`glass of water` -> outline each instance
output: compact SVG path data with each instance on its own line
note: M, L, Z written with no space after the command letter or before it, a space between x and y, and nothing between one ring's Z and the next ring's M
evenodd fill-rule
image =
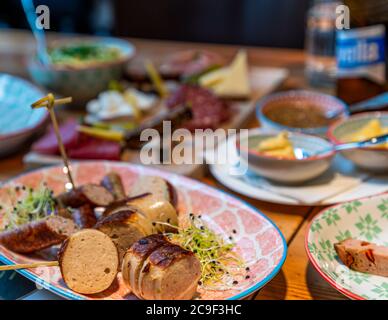
M335 25L336 19L336 7L342 3L338 1L326 0L314 0L307 14L307 18L306 41L305 45L306 51L306 55L305 74L310 85L318 87L331 87L335 85L336 66L335 47L336 29Z

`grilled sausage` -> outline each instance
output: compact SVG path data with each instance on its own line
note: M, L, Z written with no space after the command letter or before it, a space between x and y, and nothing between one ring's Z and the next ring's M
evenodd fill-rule
M137 196L131 197L127 197L124 199L117 201L112 202L111 204L106 207L103 213L103 216L107 216L113 213L122 210L120 209L124 209L127 207L127 203L138 198L141 198L151 194L150 193L146 193Z
M111 172L104 176L104 177L101 182L101 185L111 192L113 196L115 201L118 201L123 199L126 197L125 192L125 190L120 176L115 172Z
M122 267L122 271L125 282L139 298L150 300L176 300L191 299L196 291L199 280L201 276L201 269L200 262L194 254L162 238L153 238L147 237L136 242L126 254L123 261Z
M63 280L70 289L81 294L92 294L101 292L109 288L115 279L118 271L119 262L117 250L111 239L103 233L93 229L84 229L70 236L62 245L58 255L59 264Z
M93 209L89 204L86 204L78 208L72 210L72 217L74 221L78 226L80 229L89 228L93 228L97 222L97 219Z
M380 246L368 242L355 239L347 239L333 245L341 261L352 270L388 277L388 247Z
M154 234L139 240L132 245L129 250L125 253L122 264L122 274L124 282L132 291L135 295L140 297L140 289L138 285L138 281L140 272L144 262L153 251L157 248L165 244L167 240L163 235L157 234L159 235Z
M166 200L170 202L175 208L177 204L177 193L174 187L166 180L160 177L154 176L145 176L138 179L134 185L130 193L131 197L146 193L151 193L160 199Z
M47 248L53 245L59 244L69 236L78 230L78 229L72 220L57 216L48 216L47 218L20 226L20 227L14 230L4 232L0 234L0 243L10 250L20 253L30 253Z
M94 184L86 184L82 186L68 192L63 193L58 196L57 200L62 206L76 208L88 204L94 207L104 207L110 204L114 199L112 194L108 190L101 186Z
M175 232L178 230L175 228L169 225L178 226L178 218L177 213L175 209L170 202L163 199L159 197L154 196L153 193L145 196L141 197L134 198L127 202L127 206L132 209L142 214L152 221L155 225L157 231L162 233L167 232Z
M130 209L126 209L114 213L102 219L96 224L95 228L100 231L108 235L112 240L116 246L119 254L120 264L125 253L131 246L136 241L146 236L156 233L156 230L149 219L135 211Z
M104 213L104 216L108 216L122 210L130 210L138 212L149 219L155 226L156 232L176 232L177 229L169 225L178 226L178 219L176 210L168 201L155 197L153 194L147 193L113 203L107 207Z

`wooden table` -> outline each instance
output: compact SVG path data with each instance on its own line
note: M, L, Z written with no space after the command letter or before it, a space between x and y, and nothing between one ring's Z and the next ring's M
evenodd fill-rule
M280 229L288 242L288 257L280 273L264 288L251 298L262 300L267 299L345 299L345 297L338 293L318 275L309 262L304 247L304 236L309 222L312 218L321 208L301 206L288 206L269 203L251 199L237 194L218 183L211 175L207 174L201 181L205 183L227 191L243 199L266 214ZM249 60L252 65L287 67L291 73L286 82L282 85L282 89L299 88L307 88L303 74L304 55L302 51L285 49L273 49L247 47ZM10 73L24 77L28 77L26 71L24 61L27 54L33 52L33 43L31 35L27 32L21 31L0 31L0 71ZM235 53L238 47L232 46L153 41L136 39L129 39L137 47L137 55L132 63L136 63L145 57L153 58L165 53L187 48L206 48L220 53L231 58ZM22 150L17 154L0 160L0 180L9 178L26 170L21 159L27 150ZM248 127L258 126L257 120L252 120Z

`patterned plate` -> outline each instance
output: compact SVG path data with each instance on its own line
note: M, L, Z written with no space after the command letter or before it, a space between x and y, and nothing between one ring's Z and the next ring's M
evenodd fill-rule
M335 289L350 298L362 300L365 299L384 299L388 300L388 277L383 277L357 272L349 269L339 260L333 246L334 243L338 242L350 237L371 242L382 245L388 246L388 193L381 195L345 203L340 205L334 206L325 210L314 218L310 225L306 238L306 250L312 264L325 280L329 282Z
M240 299L261 288L276 275L285 260L287 248L283 235L273 223L262 214L242 201L199 182L180 176L146 167L130 165L122 163L97 161L73 162L73 170L76 184L93 183L99 183L100 179L109 171L113 170L119 173L123 179L126 189L129 190L137 178L142 175L157 175L169 180L178 189L180 219L186 219L187 215L181 213L191 213L200 214L210 228L226 237L232 235L236 243L236 250L250 268L250 276L247 280L245 271L237 278L239 284L230 289L223 291L200 290L200 299ZM101 294L90 296L84 296L70 291L63 282L58 267L43 267L35 269L21 270L20 273L45 288L66 298L75 299L130 299L134 298L118 276L118 281L105 292ZM10 202L9 195L6 190L21 184L34 187L44 180L55 193L63 192L66 179L62 171L62 167L50 167L22 175L6 183L0 190L0 203L6 204ZM0 246L0 260L8 264L19 263L29 263L37 260L37 258L14 253ZM5 212L0 212L0 224L2 216ZM232 230L238 231L235 235Z

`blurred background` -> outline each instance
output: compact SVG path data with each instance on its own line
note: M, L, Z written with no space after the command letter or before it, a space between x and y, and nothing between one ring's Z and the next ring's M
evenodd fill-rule
M50 22L52 31L135 37L154 39L250 45L255 46L303 48L304 42L305 18L310 0L196 0L100 0L68 0L64 1L52 0L34 1L35 5L47 5L50 9ZM0 28L29 28L19 0L1 0L2 8L0 12Z

